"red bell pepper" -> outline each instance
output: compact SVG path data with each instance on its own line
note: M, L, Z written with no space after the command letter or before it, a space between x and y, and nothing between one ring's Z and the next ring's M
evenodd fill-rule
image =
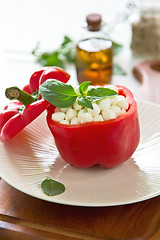
M2 129L6 122L15 115L19 113L18 109L22 106L22 105L23 104L18 101L12 101L14 102L10 102L7 106L6 105L4 109L0 114L0 133Z
M39 90L39 85L46 81L46 80L51 79L55 79L65 83L67 83L70 77L70 74L69 74L64 70L58 67L45 67L33 73L31 77L29 82L29 86L31 93L37 92L36 91L38 88Z
M69 79L70 75L63 70L59 68L55 67L49 67L47 68L43 68L36 72L31 76L29 84L24 87L23 91L29 94L29 98L31 97L31 98L27 104L24 103L25 107L23 111L19 112L18 108L21 108L23 104L21 102L15 101L12 102L7 105L4 109L0 115L0 138L2 142L6 142L13 138L16 135L22 130L36 118L47 108L49 107L50 103L43 99L40 99L36 101L30 95L38 89L39 89L39 84L40 84L50 78L54 79L59 80L66 83ZM27 96L23 97L27 99Z
M62 158L71 165L82 168L86 168L96 164L99 164L107 168L111 168L116 166L130 158L136 149L138 145L140 136L139 121L138 122L137 106L132 94L127 88L121 86L117 86L118 90L118 94L125 96L129 104L129 108L125 114L115 119L110 120L101 122L93 122L77 125L66 125L56 122L51 119L52 113L54 112L54 108L48 112L47 117L47 122L50 129L54 137L56 145Z
M19 113L12 115L11 114L9 119L6 118L6 120L1 130L1 140L2 142L6 142L13 138L16 135L21 131L29 124L41 114L50 104L51 103L49 103L43 99L41 99L30 104L25 107L22 113L17 111ZM8 113L7 112L3 112L3 117L7 116ZM1 119L1 115L0 117ZM16 105L15 106L16 108ZM16 110L15 111L16 113Z

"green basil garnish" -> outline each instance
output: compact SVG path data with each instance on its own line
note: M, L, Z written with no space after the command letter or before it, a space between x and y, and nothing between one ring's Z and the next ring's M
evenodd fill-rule
M70 107L75 101L78 95L77 94L72 86L70 85L65 84L57 80L51 80L53 81L48 81L43 83L39 88L41 96L46 100L52 104L57 107L63 108Z
M117 95L117 92L111 89L107 88L100 87L96 88L93 88L87 91L90 82L83 82L79 87L79 94L75 92L74 88L71 85L65 84L57 80L53 80L45 82L44 83L40 85L39 90L42 97L46 100L52 104L57 107L64 108L70 107L76 100L77 99L79 105L83 106L84 107L93 109L92 102L93 101L100 100L107 97Z
M55 196L61 194L65 191L65 186L61 183L56 181L49 178L48 178L44 180L41 185L41 188L44 193L49 196Z
M88 88L90 83L92 82L90 81L85 81L87 82L83 82L79 87L79 91L82 96L84 96L84 95Z

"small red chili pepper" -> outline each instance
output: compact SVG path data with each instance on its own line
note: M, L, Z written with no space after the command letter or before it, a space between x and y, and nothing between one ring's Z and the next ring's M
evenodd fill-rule
M118 90L118 94L125 96L129 104L129 108L125 114L117 118L106 121L100 122L93 122L77 125L67 125L56 122L51 119L52 113L54 112L54 108L52 108L52 111L48 111L47 118L47 122L50 129L54 137L56 145L62 158L71 165L82 168L86 168L96 164L99 164L107 168L111 168L129 159L137 148L139 142L140 134L139 124L137 110L137 105L135 101L131 92L126 88L121 86L117 86Z
M32 75L29 84L24 87L22 92L19 88L14 87L10 89L10 95L11 93L10 99L17 99L20 101L15 101L8 104L4 109L0 115L0 137L2 142L6 142L10 140L41 114L45 109L49 107L50 103L43 99L35 100L34 96L30 95L40 88L39 87L40 81L43 82L47 80L49 78L56 79L66 83L69 79L70 75L63 70L59 68L55 67L50 67L52 68L45 68L41 69L33 74ZM17 96L15 96L16 93L15 88L21 94ZM23 108L20 112L19 109L24 105L25 105L24 110Z

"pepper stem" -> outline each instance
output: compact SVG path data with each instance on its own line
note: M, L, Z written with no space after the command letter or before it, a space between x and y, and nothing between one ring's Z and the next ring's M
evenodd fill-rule
M11 88L7 88L5 91L5 93L6 97L10 99L11 100L15 99L19 100L22 104L26 106L35 101L35 98L31 95L22 90L17 87L9 87Z

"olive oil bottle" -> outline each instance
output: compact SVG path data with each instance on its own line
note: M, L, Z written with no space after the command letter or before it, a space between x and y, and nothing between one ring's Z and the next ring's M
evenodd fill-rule
M92 86L93 85L103 85L109 83L111 79L112 75L113 53L112 42L104 36L104 35L101 30L101 15L97 14L91 14L86 17L87 25L87 34L85 34L84 38L79 41L76 47L76 62L77 78L79 83L81 83L85 81L91 81Z

